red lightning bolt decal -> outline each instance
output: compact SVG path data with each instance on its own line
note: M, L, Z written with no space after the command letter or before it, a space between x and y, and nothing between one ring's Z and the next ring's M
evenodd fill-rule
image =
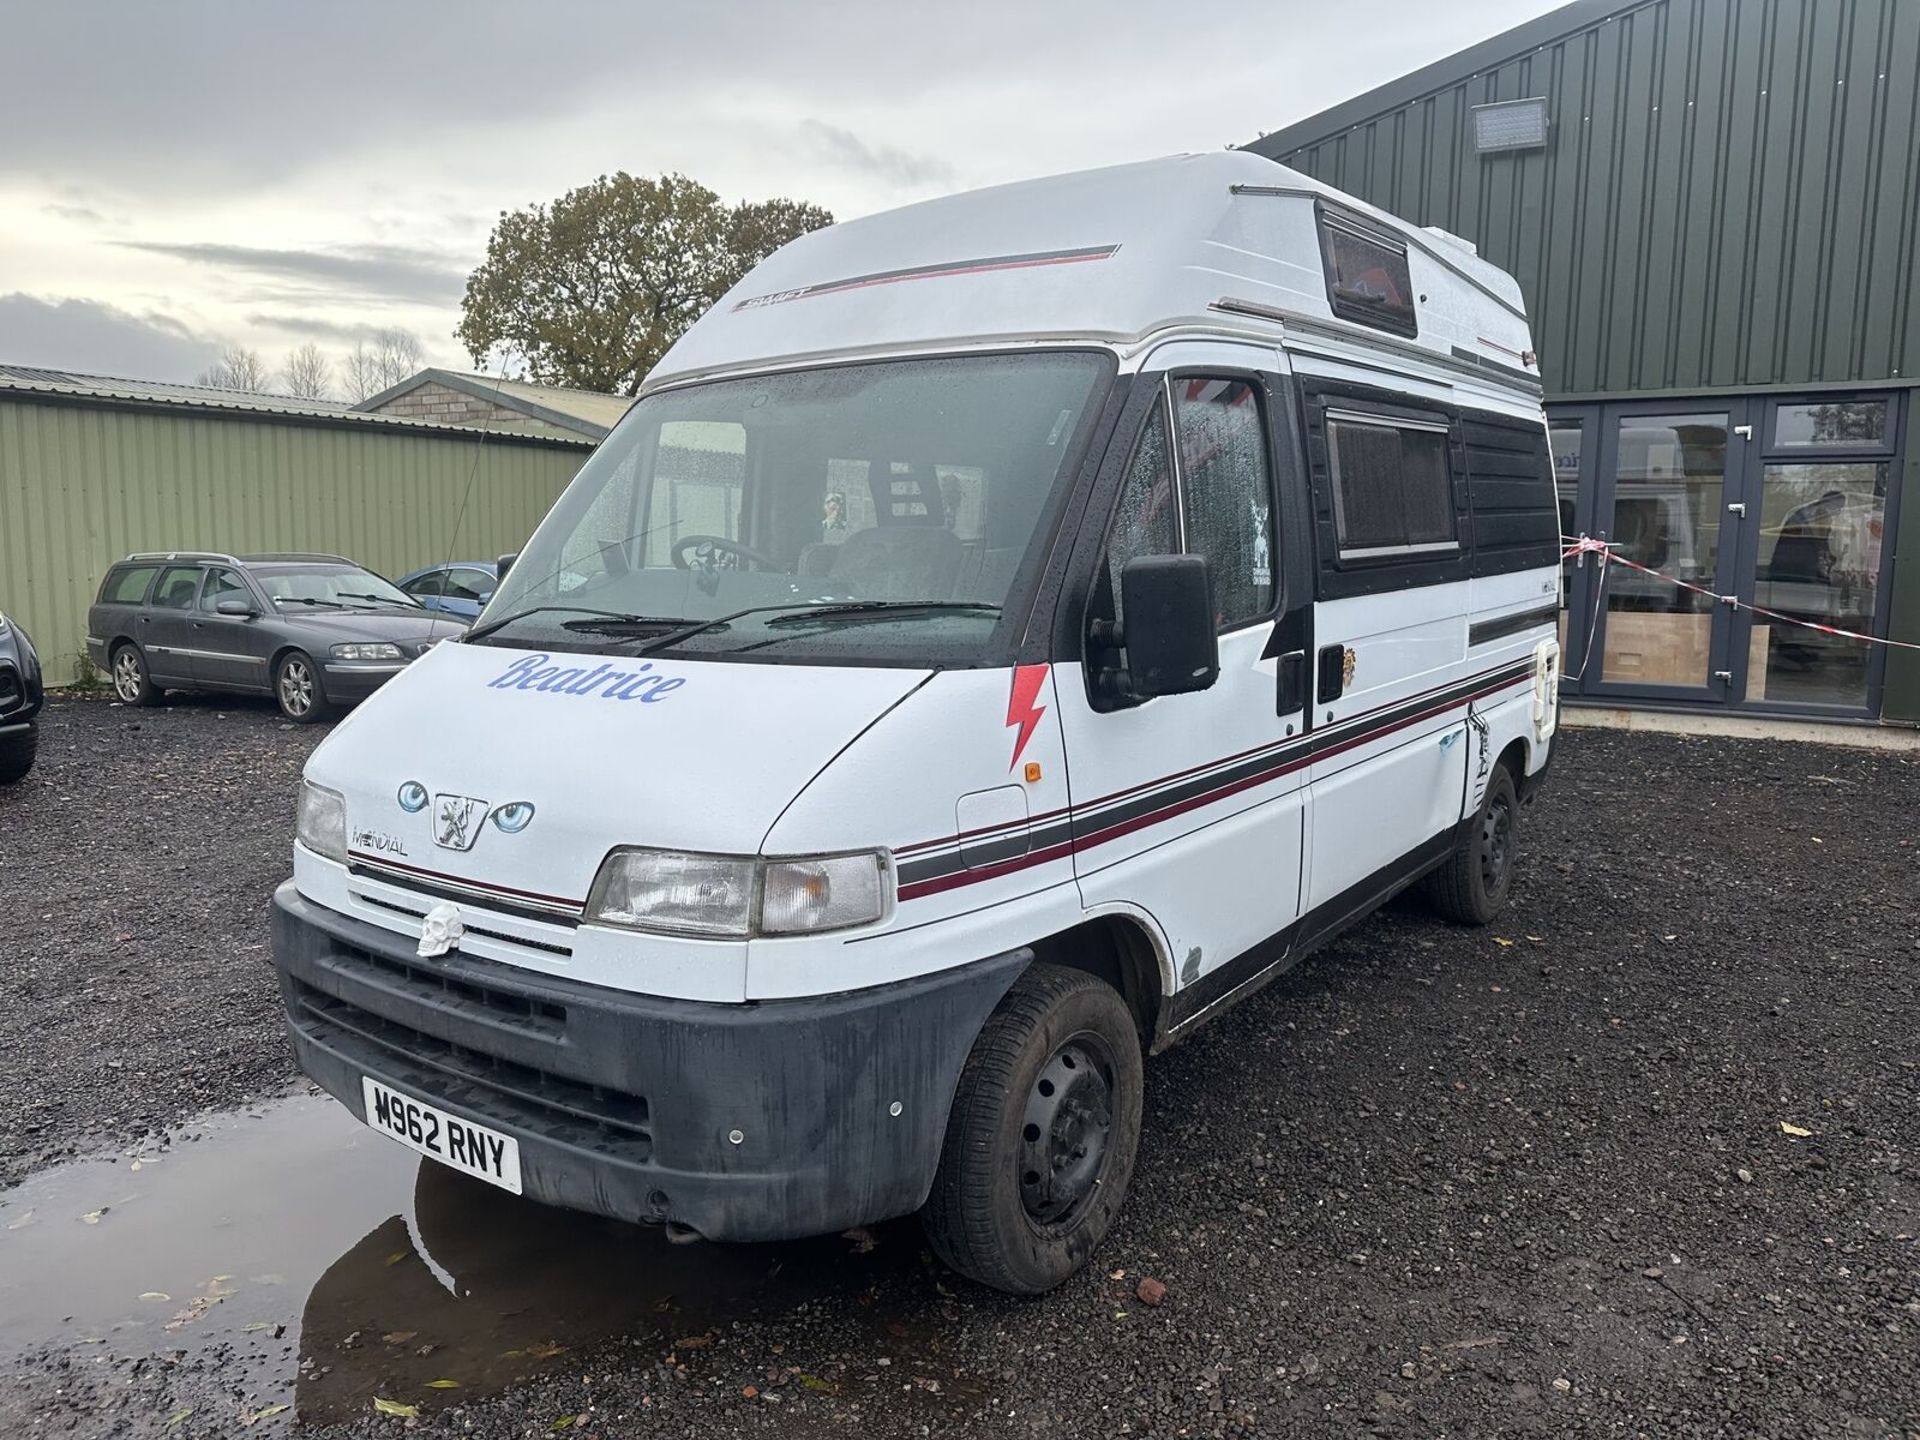
M1017 765L1023 752L1047 707L1036 703L1041 687L1045 683L1049 668L1047 664L1018 665L1014 670L1006 720L1007 727L1020 726L1008 769Z

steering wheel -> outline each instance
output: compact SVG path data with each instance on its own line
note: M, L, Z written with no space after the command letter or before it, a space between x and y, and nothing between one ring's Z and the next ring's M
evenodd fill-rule
M692 533L673 543L670 553L674 566L681 569L698 569L710 572L723 569L742 570L750 562L765 570L777 570L780 562L755 549L719 536Z

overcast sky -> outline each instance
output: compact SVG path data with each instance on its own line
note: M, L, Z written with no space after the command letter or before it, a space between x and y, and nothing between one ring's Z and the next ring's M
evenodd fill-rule
M1553 8L1553 0L1270 0L1220 9L1120 0L978 0L962 6L738 0L733 3L427 3L6 0L0 63L0 361L146 378L190 379L229 341L255 347L274 365L309 338L335 353L372 328L398 325L418 335L431 362L469 368L453 334L462 289L499 211L553 198L601 173L683 171L732 200L785 195L819 202L843 219L955 189L1249 140Z

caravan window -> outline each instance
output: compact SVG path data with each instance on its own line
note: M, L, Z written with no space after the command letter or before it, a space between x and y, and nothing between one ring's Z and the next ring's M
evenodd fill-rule
M1398 335L1415 337L1418 327L1406 245L1338 215L1323 211L1320 218L1320 233L1329 303L1335 316Z
M1328 411L1327 434L1337 534L1342 559L1435 553L1458 549L1455 514L1447 460L1448 431L1444 425Z

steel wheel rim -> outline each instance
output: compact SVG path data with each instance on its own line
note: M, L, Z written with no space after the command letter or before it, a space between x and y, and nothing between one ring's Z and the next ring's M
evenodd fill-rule
M1084 1032L1065 1041L1053 1052L1029 1089L1021 1131L1019 1174L1022 1204L1029 1221L1042 1229L1069 1226L1080 1218L1098 1191L1110 1150L1116 1065L1104 1039Z
M1510 864L1512 823L1510 807L1502 797L1490 804L1482 828L1480 852L1480 861L1483 884L1489 893L1496 891L1505 879Z
M291 660L283 665L280 682L280 696L283 705L291 715L304 716L310 711L313 701L313 682L311 673L303 661Z
M116 690L122 702L131 702L138 698L141 687L141 679L138 657L130 648L122 651L115 659L113 669Z

